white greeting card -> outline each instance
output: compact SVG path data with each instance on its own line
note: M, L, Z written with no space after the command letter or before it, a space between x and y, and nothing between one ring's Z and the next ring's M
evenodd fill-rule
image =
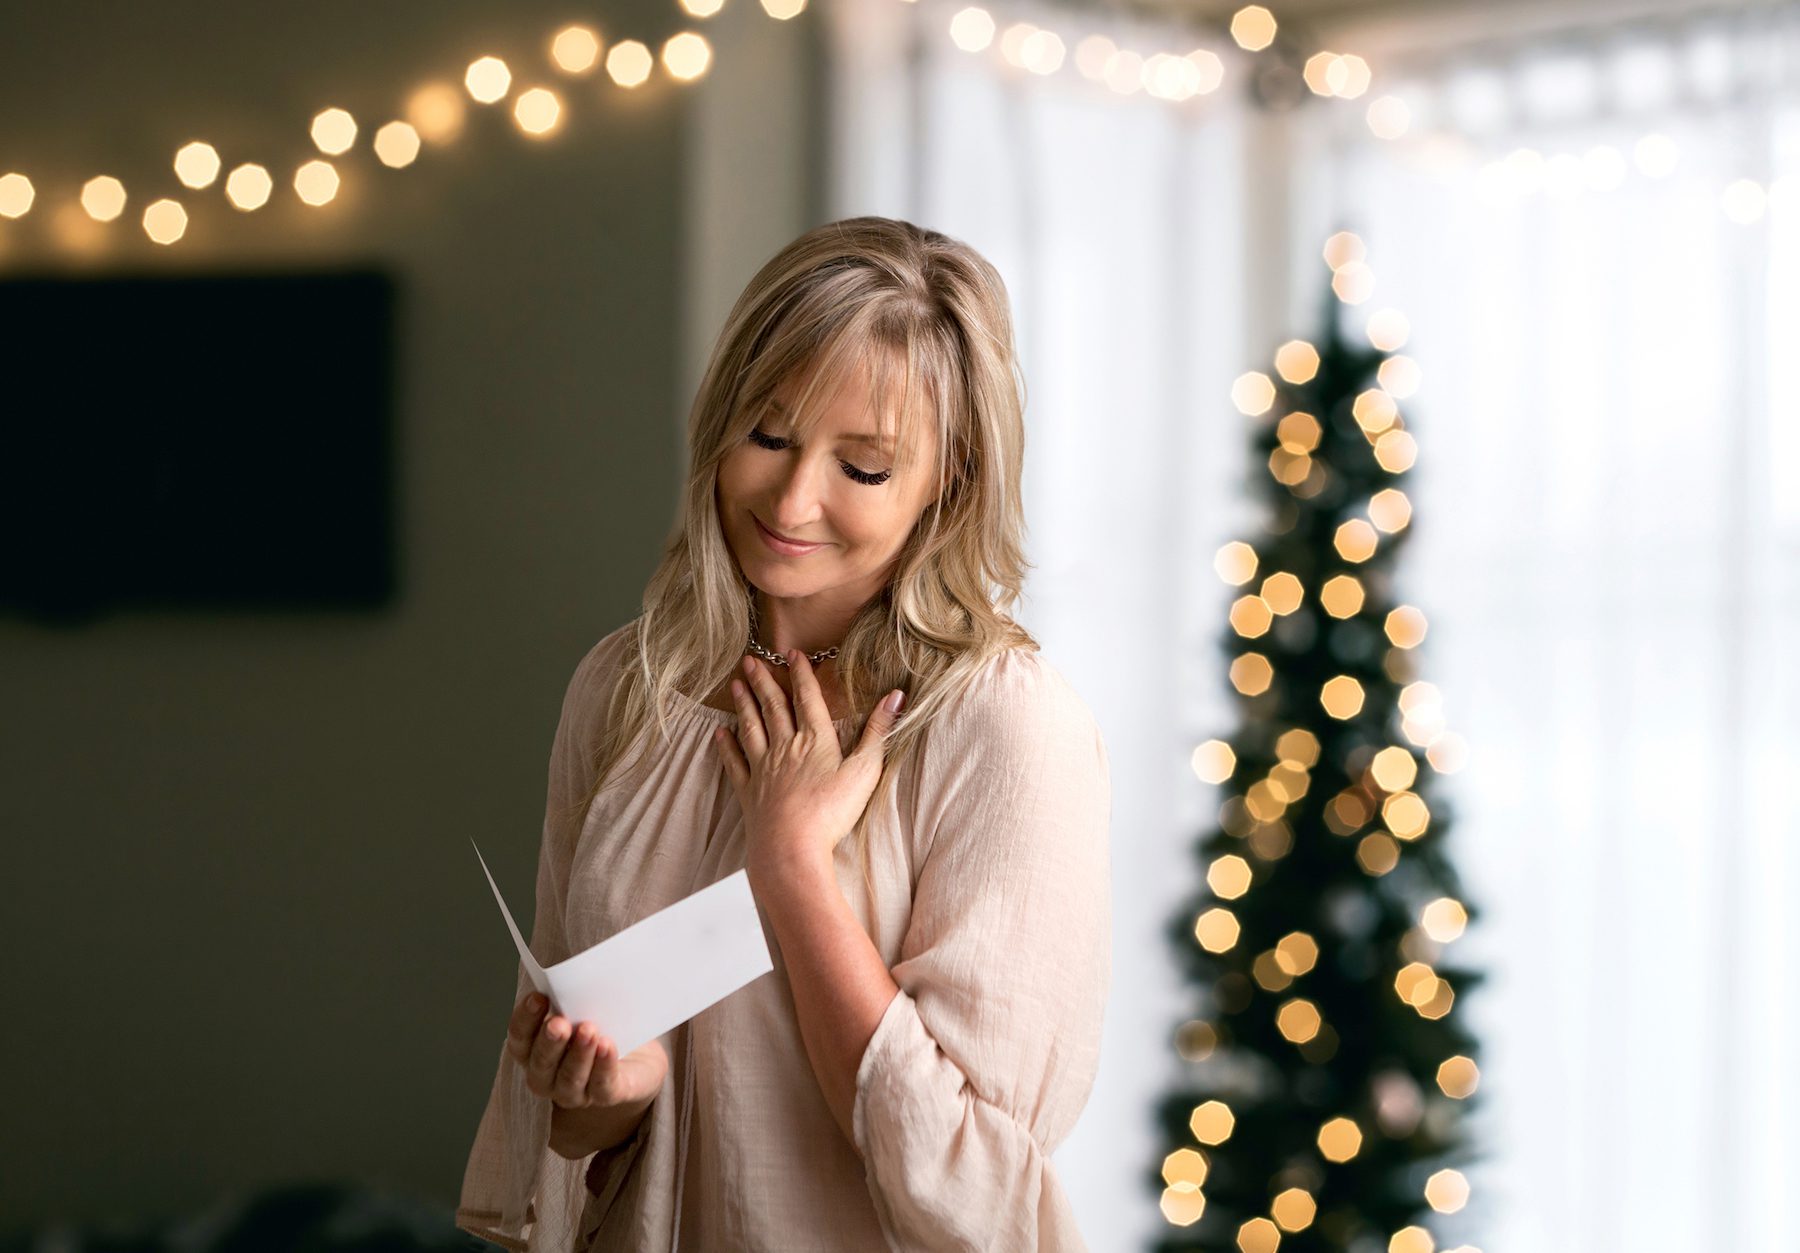
M476 852L532 984L571 1023L589 1022L614 1042L621 1057L670 1030L774 967L745 870L740 870L643 919L595 945L547 968L536 962L477 847Z

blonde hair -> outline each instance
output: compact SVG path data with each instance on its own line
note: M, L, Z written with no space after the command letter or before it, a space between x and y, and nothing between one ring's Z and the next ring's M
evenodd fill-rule
M665 744L670 690L701 700L727 682L745 654L755 596L724 537L715 492L720 462L745 442L769 396L791 378L805 387L790 409L799 435L818 424L813 395L832 396L848 370L867 370L879 422L898 426L898 464L916 468L923 421L937 428L936 493L898 553L889 584L856 615L836 655L839 687L860 722L874 698L900 687L908 696L899 722L887 738L882 777L854 830L871 905L874 899L867 829L904 769L916 769L922 735L988 659L1011 647L1037 652L1039 645L1007 612L1020 596L1025 570L1021 484L1025 387L1017 361L1007 290L997 270L969 245L938 232L886 217L860 216L818 226L786 245L760 268L733 307L714 347L689 415L687 441L690 464L679 517L628 637L592 765L593 784L578 813L584 815L607 780L655 730ZM901 403L889 408L890 373L901 365Z

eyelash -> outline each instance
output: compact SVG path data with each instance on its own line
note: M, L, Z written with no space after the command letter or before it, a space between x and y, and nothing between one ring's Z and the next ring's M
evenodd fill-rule
M862 484L876 486L885 483L891 476L891 470L874 473L863 471L848 462L839 461L847 476ZM753 428L748 436L754 444L767 450L778 451L786 448L786 441L776 437L767 436L758 429Z

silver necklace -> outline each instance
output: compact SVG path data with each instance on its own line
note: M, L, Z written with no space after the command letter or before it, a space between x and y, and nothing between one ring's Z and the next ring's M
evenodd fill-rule
M750 651L772 664L789 665L787 658L761 645L756 636L756 613L753 601L750 608L751 625L748 641L748 647ZM809 660L815 666L826 660L836 656L839 650L838 645L816 653L808 654Z

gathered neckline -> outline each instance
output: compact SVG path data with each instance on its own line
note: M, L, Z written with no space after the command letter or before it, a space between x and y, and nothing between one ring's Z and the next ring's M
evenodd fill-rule
M724 725L738 722L739 716L735 711L722 710L705 704L671 687L671 692L679 704L711 721ZM842 726L851 724L856 720L852 717L833 719L833 726Z

